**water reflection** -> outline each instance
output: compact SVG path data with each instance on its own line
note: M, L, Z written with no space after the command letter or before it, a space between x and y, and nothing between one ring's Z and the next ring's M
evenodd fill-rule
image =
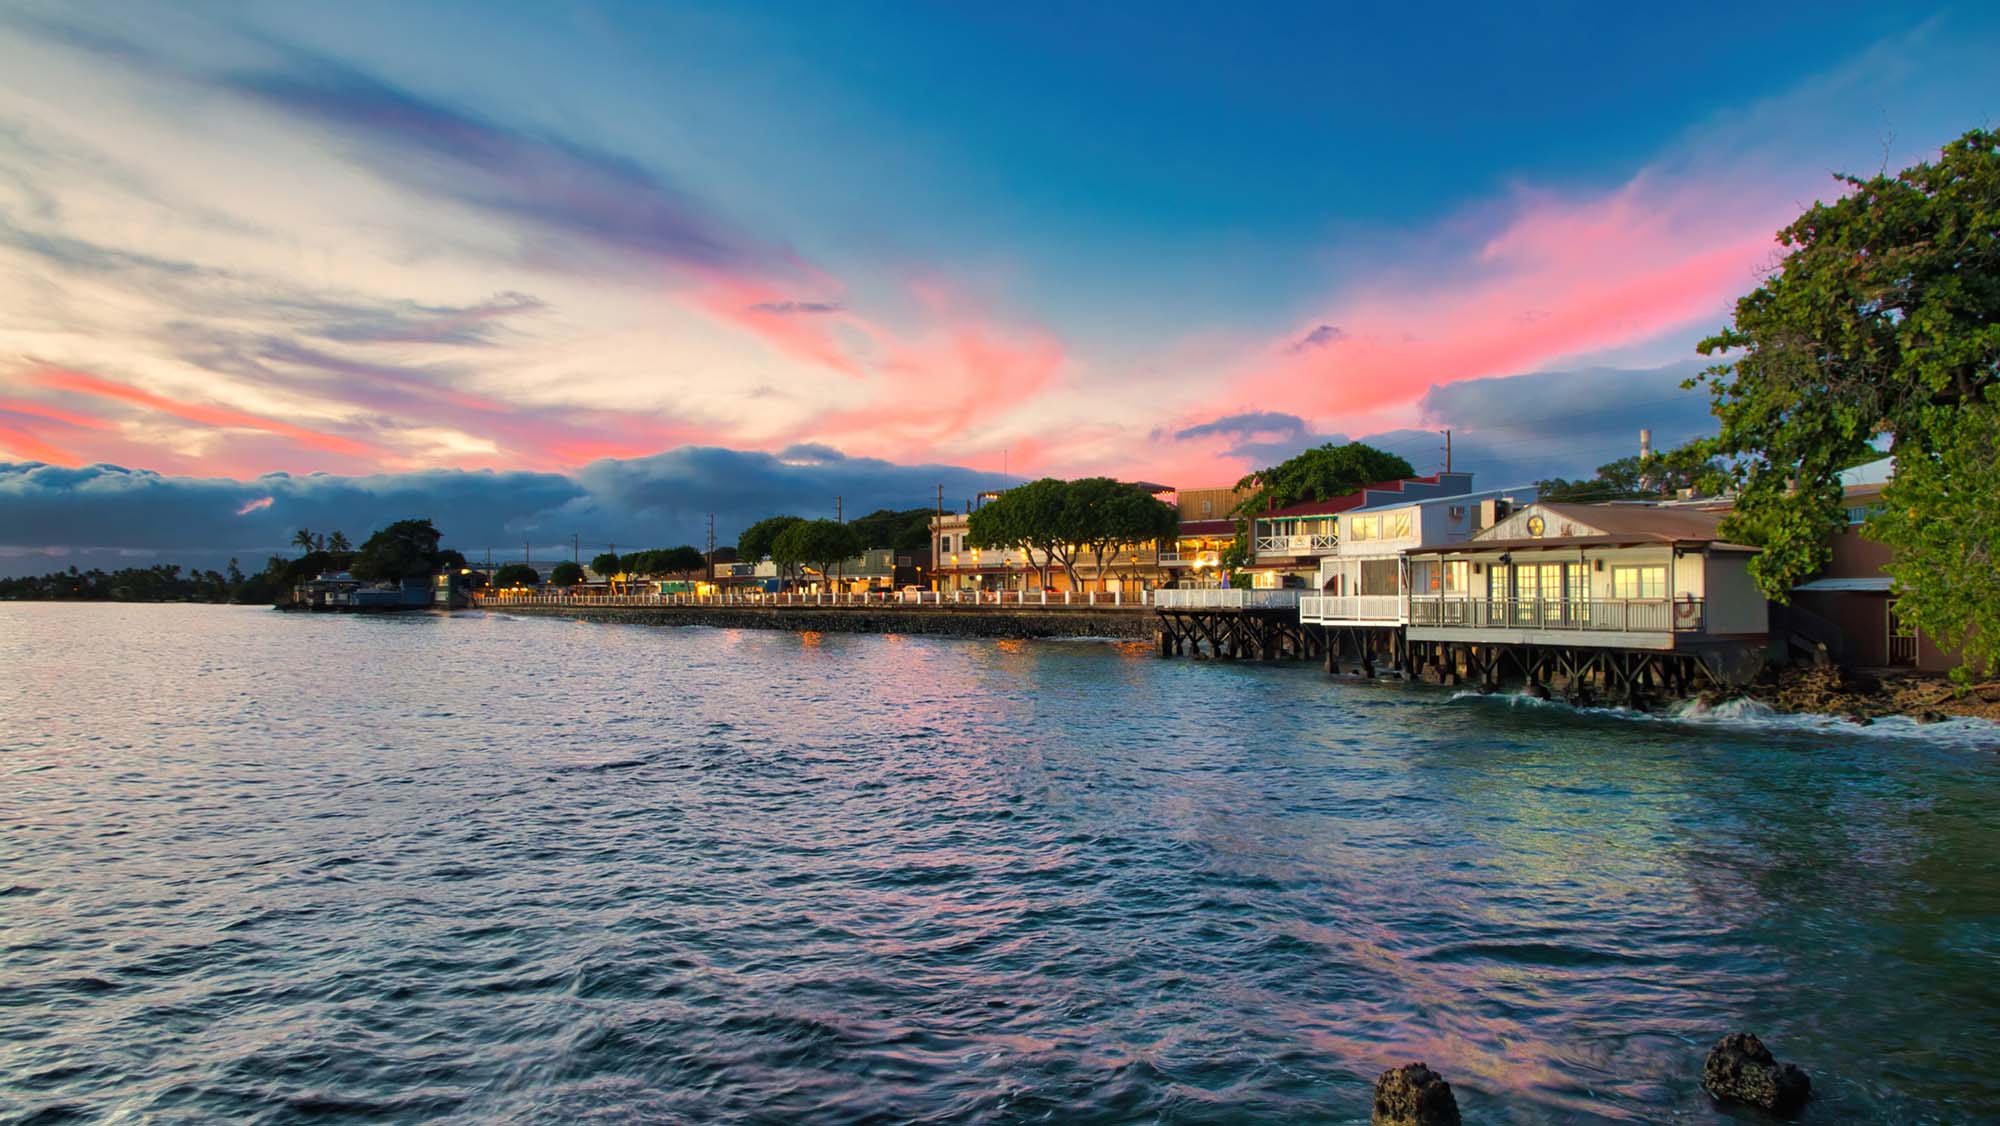
M1701 1047L1722 1029L1754 1026L1814 1072L1823 1121L1975 1121L2000 1115L2000 1006L1994 762L1956 747L1601 720L1322 678L1309 668L1157 661L1144 644L1000 643L592 626L498 615L391 619L299 618L205 607L0 607L0 998L0 1102L32 1111L277 1118L332 1106L388 1118L1361 1119L1368 1079L1386 1064L1421 1056L1453 1078L1471 1121L1651 1121L1710 1114L1695 1084Z

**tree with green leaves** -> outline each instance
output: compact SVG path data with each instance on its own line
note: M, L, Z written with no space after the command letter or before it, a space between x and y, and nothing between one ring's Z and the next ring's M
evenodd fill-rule
M1871 457L1885 437L1897 468L1882 494L1882 509L1861 531L1896 550L1892 572L1898 615L1946 647L1962 646L1968 663L1985 669L2000 659L2000 602L1994 598L1993 573L2000 564L2000 515L1990 493L1972 493L1991 478L2000 366L2000 132L1972 130L1944 148L1937 158L1892 175L1842 176L1843 195L1811 207L1778 235L1787 255L1767 281L1738 302L1731 325L1701 343L1700 352L1721 360L1703 375L1722 429L1712 448L1731 459L1738 500L1723 532L1763 547L1751 568L1764 593L1778 603L1829 562L1831 537L1845 520L1839 471Z
M924 548L930 543L930 524L934 514L930 508L916 508L900 511L881 509L850 521L849 526L854 528L866 546L873 548L887 548L900 552L913 552Z
M619 555L607 551L594 556L589 565L590 570L606 578L610 578L623 571L621 559Z
M337 530L328 537L326 544L326 550L333 553L344 553L352 550L352 545L343 532Z
M836 568L865 549L860 538L850 526L830 520L798 521L786 528L775 539L771 548L771 557L776 563L818 572L830 586Z
M789 583L796 578L796 566L777 559L773 546L778 536L791 527L803 522L802 518L788 515L779 515L766 518L753 524L739 535L737 544L739 560L754 563L769 557L778 566L781 578Z
M652 553L652 573L677 576L681 581L691 583L706 570L706 558L700 550L690 545L681 545L672 548L658 549Z
M1107 557L1114 568L1119 552L1176 537L1179 525L1178 512L1139 486L1108 478L1096 477L1068 482L1070 530L1079 544L1091 555L1100 590L1108 587Z
M1082 548L1078 517L1073 510L1070 483L1054 478L1043 478L1006 490L971 514L966 540L975 548L1020 549L1040 572L1043 586L1048 586L1048 566L1059 565L1068 577L1072 589L1081 589L1076 570Z
M292 546L300 548L302 552L310 553L315 550L317 539L309 529L300 528L295 533L290 542Z
M348 568L355 577L364 581L383 581L394 582L427 577L447 565L447 555L440 550L441 535L428 519L408 519L398 521L375 533L364 543Z
M1727 474L1722 463L1714 457L1706 441L1695 441L1669 451L1618 459L1599 467L1594 478L1573 480L1555 478L1536 482L1539 499L1552 502L1591 503L1630 499L1667 499L1688 488L1708 495L1720 490Z
M1330 443L1308 449L1275 466L1252 472L1238 482L1236 488L1248 493L1236 512L1244 517L1298 503L1324 500L1352 493L1368 484L1414 477L1414 470L1405 459L1359 442L1338 445Z
M531 566L525 563L509 563L500 567L492 576L492 585L497 588L526 587L535 587L541 584L540 574Z
M584 582L585 578L583 567L572 561L563 561L553 568L549 579L550 585L565 588L574 587Z

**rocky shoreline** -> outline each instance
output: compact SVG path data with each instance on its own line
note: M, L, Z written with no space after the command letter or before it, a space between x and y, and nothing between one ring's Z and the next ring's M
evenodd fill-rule
M1870 723L1879 718L1901 715L1922 722L1938 722L1955 718L1975 718L2000 722L2000 682L1977 684L1964 691L1941 675L1911 672L1861 673L1828 666L1782 668L1738 694L1785 713L1833 715L1858 723ZM1704 703L1719 703L1728 698L1718 695Z

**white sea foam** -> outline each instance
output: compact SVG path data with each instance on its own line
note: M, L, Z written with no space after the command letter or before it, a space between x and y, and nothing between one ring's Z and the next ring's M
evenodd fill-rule
M1656 713L1618 707L1577 707L1553 698L1547 700L1523 693L1489 694L1463 690L1451 694L1450 702L1473 701L1516 708L1534 708L1633 721L1826 736L1915 740L2000 750L2000 722L1961 716L1927 724L1906 716L1884 716L1860 725L1839 716L1816 713L1784 713L1751 698L1734 698L1711 705L1698 700L1679 701Z

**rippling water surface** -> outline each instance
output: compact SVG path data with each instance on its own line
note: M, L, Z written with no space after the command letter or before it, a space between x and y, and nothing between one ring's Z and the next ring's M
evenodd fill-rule
M1366 1121L1369 1079L1383 1067L1421 1057L1447 1075L1474 1122L1723 1121L1696 1086L1703 1049L1722 1031L1751 1027L1814 1074L1814 1122L1968 1123L2000 1117L2000 741L1900 739L1595 717L1324 678L1310 669L1161 662L1140 648L652 629L494 616L345 618L209 607L0 605L0 1117L28 1120Z

